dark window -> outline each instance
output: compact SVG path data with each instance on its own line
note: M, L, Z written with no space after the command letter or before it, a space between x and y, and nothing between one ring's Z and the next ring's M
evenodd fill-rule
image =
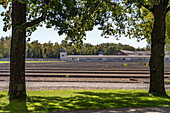
M72 60L76 61L80 59L78 58L72 58Z
M169 60L169 58L164 59L167 60Z
M93 60L91 58L87 58L86 60Z

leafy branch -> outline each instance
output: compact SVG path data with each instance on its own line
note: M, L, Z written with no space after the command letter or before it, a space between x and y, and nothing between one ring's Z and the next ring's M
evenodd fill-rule
M21 30L28 28L29 27L36 26L34 25L38 24L46 19L48 7L49 7L49 0L44 0L45 5L44 3L45 6L43 8L42 15L39 17L29 22L27 22L21 25L14 29L17 31L23 31Z
M116 3L111 2L107 0L102 0L105 2L112 5L116 5Z
M153 7L152 9L150 5L143 5L143 7L144 7L153 13Z
M38 18L30 22L27 22L23 24L16 29L18 31L25 29L25 28L33 26L45 20L46 14L42 13L41 17Z
M168 12L170 11L170 5L167 9L167 13Z

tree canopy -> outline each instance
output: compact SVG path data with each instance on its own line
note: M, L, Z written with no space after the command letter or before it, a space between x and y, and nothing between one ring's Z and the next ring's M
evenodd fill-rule
M38 26L45 24L47 28L52 28L50 27L55 26L55 30L58 30L59 35L66 33L67 35L66 40L71 40L70 44L74 44L78 46L78 45L82 44L85 39L86 33L84 32L92 30L94 26L99 25L98 29L103 31L101 35L106 38L111 35L117 38L121 37L123 35L130 38L137 38L138 42L141 39L148 39L148 42L150 42L151 36L151 32L153 27L154 17L151 8L156 5L161 1L159 0L135 0L137 1L129 0L100 0L68 0L70 1L64 0L60 1L54 0L49 0L48 4L45 3L44 0L26 0L27 4L27 23L22 27L27 27L27 36L30 36L33 31L35 31ZM4 32L11 28L11 12L12 8L9 6L7 11L2 13L1 16L4 16ZM166 23L167 29L166 36L169 37L169 16L169 12L166 17ZM1 0L5 8L7 3L12 1L10 0Z
M82 0L82 8L79 14L76 15L73 20L69 21L68 24L71 29L67 29L67 34L66 40L71 40L71 44L81 45L85 36L85 31L92 30L94 26L99 25L98 29L102 31L102 36L107 37L111 35L119 38L123 33L127 37L131 38L135 38L138 40L147 38L151 43L151 56L149 65L150 67L150 86L149 93L159 93L162 95L166 95L164 83L164 65L165 45L166 37L168 37L169 29L165 29L168 25L169 21L169 16L168 12L170 11L170 0L117 0L91 0L85 1L87 0Z
M12 0L12 5L10 0L2 0L0 3L8 10L0 15L4 17L4 32L11 28L11 20L12 22L11 61L11 74L14 78L9 80L15 83L14 79L19 81L20 75L25 75L25 64L25 38L27 32L27 36L31 35L32 32L35 31L37 26L41 26L44 22L47 28L54 26L60 35L66 33L66 40L71 40L70 45L75 44L73 45L77 46L81 45L86 35L85 31L89 31L93 29L94 26L99 25L98 29L103 31L101 35L106 38L111 35L117 38L123 35L130 38L135 38L138 40L147 38L151 40L151 48L150 71L150 93L158 93L165 94L164 79L164 61L165 33L168 37L169 30L166 29L166 16L167 18L167 23L169 23L169 16L168 12L170 11L170 0L105 0L45 0ZM21 86L23 85L12 84L11 87L15 85L16 89L12 96L17 96L20 97L19 93L22 93ZM17 83L23 84L24 77ZM18 59L23 60L20 62L14 59ZM18 90L17 94L15 95L16 90ZM15 73L19 74L16 77ZM18 72L15 70L19 70Z
M64 40L62 44L54 43L53 43L49 41L48 43L44 43L42 44L38 42L38 40L31 42L27 42L26 45L26 58L59 58L60 56L60 51L63 47L64 48L67 50L67 54L70 55L99 55L97 54L101 51L103 51L105 55L111 55L114 51L121 50L138 51L144 51L147 49L143 48L135 48L131 46L122 44L121 43L117 44L113 43L104 43L96 45L94 45L87 43L83 43L81 48L76 48L69 46L69 43L65 43ZM1 37L0 40L0 58L5 58L10 57L10 47L11 37ZM113 48L111 47L115 48L113 51L108 48ZM108 51L110 52L107 52Z

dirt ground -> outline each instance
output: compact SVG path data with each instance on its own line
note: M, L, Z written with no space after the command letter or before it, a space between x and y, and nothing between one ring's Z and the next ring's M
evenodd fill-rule
M149 67L145 66L141 63L121 62L56 62L52 63L30 63L26 64L26 82L34 83L36 82L40 83L45 82L49 82L53 83L60 82L68 82L77 83L75 82L84 83L82 82L91 83L149 83ZM9 82L9 64L0 64L0 82ZM165 63L165 81L170 80L170 63Z
M129 87L138 89L143 87L148 88L149 84L149 67L144 65L140 63L120 62L56 62L54 63L32 63L26 64L26 81L27 85L32 85L31 87L27 87L27 90L58 90L62 89L66 90L75 89L80 89L80 87L71 87L65 86L67 87L62 87L59 85L76 84L77 86L86 85L84 86L93 84L91 85L97 84L99 86L104 85L109 86L113 85L115 89L118 88L124 88ZM168 107L155 107L151 108L120 108L112 109L90 110L84 110L62 111L57 111L52 113L114 113L112 112L119 113L143 113L145 112L150 113L154 112L155 113L170 113L170 108ZM0 64L0 91L6 91L8 90L9 78L9 64ZM165 63L165 80L170 80L170 63ZM81 89L89 89L89 87L81 87ZM165 85L169 87L170 90L170 84L166 83L167 84ZM38 87L33 84L39 85L38 86L42 85L42 87ZM45 86L46 84L50 86ZM56 84L56 86L52 85ZM102 88L106 88L108 87L104 87ZM102 87L97 87L100 88Z

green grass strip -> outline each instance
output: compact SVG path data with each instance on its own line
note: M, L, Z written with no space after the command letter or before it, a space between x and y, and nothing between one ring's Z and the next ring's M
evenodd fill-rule
M0 61L0 63L10 63L10 61Z
M61 62L67 62L65 61L27 61L24 63L48 63Z
M61 62L67 62L65 61L27 61L24 63L48 63ZM10 61L0 61L0 63L10 63Z
M22 113L27 111L30 112L50 112L64 110L68 110L87 109L96 109L117 108L127 108L131 107L135 108L142 107L154 107L163 106L170 107L170 90L166 90L169 97L162 97L154 96L150 94L146 93L149 91L145 90L129 90L101 89L94 89L92 90L68 90L48 91L28 91L27 94L28 95L26 104L21 102L16 102L9 104L7 93L8 92L0 92L0 112L15 112L19 113L20 112Z
M170 84L170 80L165 80L165 84L166 83Z

